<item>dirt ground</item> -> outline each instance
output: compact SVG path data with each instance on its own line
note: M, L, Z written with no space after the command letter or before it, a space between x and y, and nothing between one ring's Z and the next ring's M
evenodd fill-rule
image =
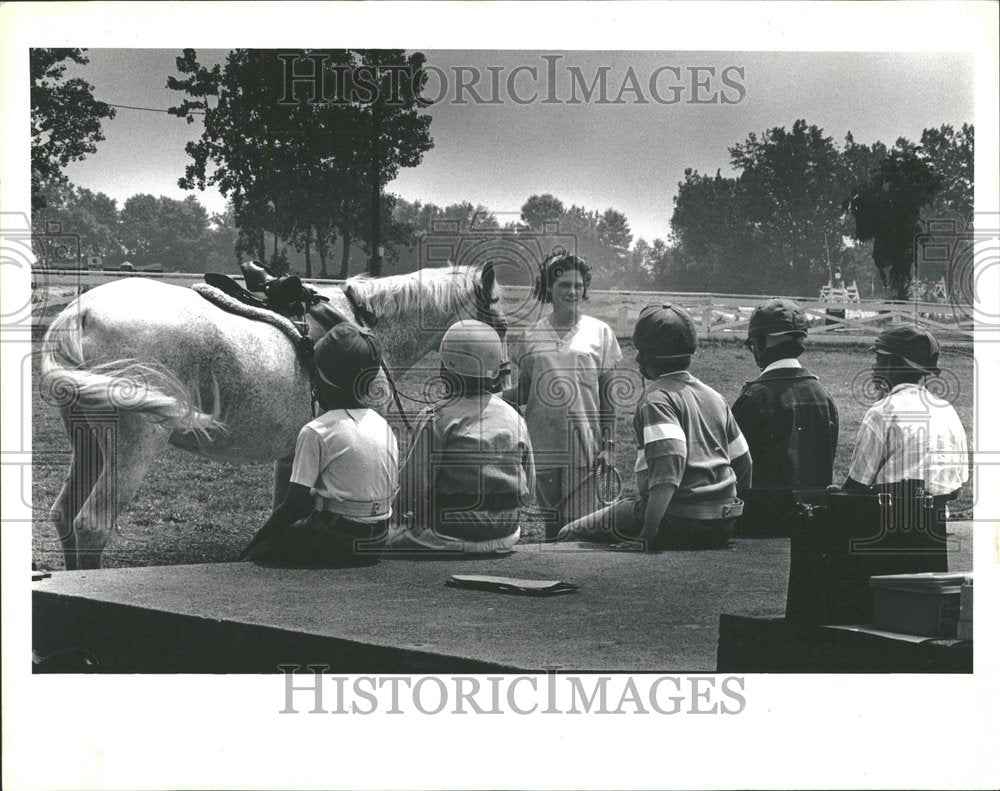
M119 519L119 528L103 558L108 567L163 565L226 561L233 558L270 513L271 465L250 464L238 466L208 461L171 447L161 455L139 496ZM63 568L62 554L53 528L46 516L66 473L69 446L56 410L39 397L37 358L32 361L35 386L32 393L33 471L33 560L43 569ZM808 349L802 360L827 386L840 409L840 438L835 467L835 482L845 478L859 424L871 401L864 387L872 357L862 345L840 348L825 346ZM744 382L758 373L748 352L739 343L711 341L702 345L694 359L692 373L714 388L731 404L737 397ZM967 350L946 349L942 354L942 375L932 386L956 406L973 447L973 392L975 365L970 346ZM618 467L623 479L623 491L634 492L635 439L631 427L631 410L626 407L618 412ZM952 516L970 518L973 499L970 482L952 508ZM620 367L634 384L640 382L631 346L623 343L624 359ZM399 382L402 392L422 393L422 380L410 375ZM538 522L530 520L522 534L522 542L537 541L542 531ZM419 367L426 371L438 367L432 354ZM405 452L406 436L400 436L401 453ZM423 405L409 402L408 409L419 410Z

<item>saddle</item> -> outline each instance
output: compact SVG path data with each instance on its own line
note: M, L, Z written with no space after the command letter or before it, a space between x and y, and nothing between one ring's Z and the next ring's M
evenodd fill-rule
M293 322L303 335L309 335L309 328L304 318L312 308L323 303L328 303L329 299L303 283L298 275L290 274L278 276L267 266L254 261L239 264L247 287L241 286L233 277L220 273L208 273L204 275L205 282L243 304L256 308L271 311L287 318ZM330 307L335 319L330 326L349 318ZM256 294L264 294L263 300Z
M246 288L229 275L213 272L204 275L205 283L236 302L236 306L213 300L210 294L199 291L204 296L215 302L218 306L244 316L267 321L267 316L279 316L291 323L299 336L291 338L301 352L308 356L312 343L338 324L345 322L359 323L355 317L347 315L331 305L328 298L302 282L298 275L290 274L278 276L265 264L249 261L240 264ZM277 326L288 327L286 323L272 320ZM248 306L251 310L234 311L241 306Z
M246 288L230 276L220 273L205 273L203 283L196 283L191 288L221 309L249 319L269 323L283 332L293 344L299 357L312 373L314 369L313 358L314 342L336 325L347 322L368 328L375 327L376 317L357 297L349 285L342 290L355 315L350 316L330 304L329 298L306 286L297 275L276 276L270 268L255 261L240 263ZM388 380L396 406L407 428L409 424L394 383L384 362L381 366ZM314 388L313 399L315 408L316 397Z

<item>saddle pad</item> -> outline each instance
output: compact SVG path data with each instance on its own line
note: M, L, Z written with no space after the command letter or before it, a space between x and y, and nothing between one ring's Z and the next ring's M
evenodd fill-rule
M516 595L543 596L552 596L575 592L578 588L577 584L555 580L539 580L503 577L472 575L454 575L444 583L447 587L465 588Z
M220 289L207 283L195 283L190 288L220 309L252 320L256 320L271 324L281 330L297 347L301 334L292 322L287 318L265 308L256 307L241 302L231 295L226 293Z

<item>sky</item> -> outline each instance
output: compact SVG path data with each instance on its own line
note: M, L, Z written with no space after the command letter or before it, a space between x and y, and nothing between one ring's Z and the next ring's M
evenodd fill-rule
M667 238L676 188L687 168L733 175L727 150L753 133L807 119L840 144L849 130L860 143L918 138L924 128L973 122L973 58L959 53L623 52L423 50L433 67L427 91L445 97L429 109L434 146L419 166L402 171L388 189L408 199L445 205L465 200L486 205L504 220L516 218L521 205L532 194L550 192L564 202L602 211L611 206L627 215L635 238ZM106 138L89 158L66 167L71 182L109 195L121 204L136 192L185 198L177 183L190 159L183 146L200 135L202 126L164 113L119 109L116 119L103 123ZM182 95L165 87L180 50L90 49L90 63L73 71L93 84L95 97L109 103L162 109L177 103ZM574 71L589 85L603 69L608 87L605 104L592 99L571 104ZM470 83L475 69L481 74L475 88L484 101L499 100L498 104L477 104L470 92L459 93L459 77ZM214 190L194 193L210 212L221 211L226 199ZM225 50L200 50L203 64L224 60ZM621 94L622 103L612 104L623 84L630 83L630 67L638 89ZM679 95L677 103L660 104L650 92L651 79L661 101ZM492 73L497 75L499 91L492 91ZM552 89L559 102L544 103ZM547 81L551 63L556 82ZM715 96L716 103L694 103Z

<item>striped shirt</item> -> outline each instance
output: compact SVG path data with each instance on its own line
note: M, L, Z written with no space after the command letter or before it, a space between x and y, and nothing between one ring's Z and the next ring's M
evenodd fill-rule
M747 444L730 410L720 395L685 370L664 375L647 385L640 399L633 421L638 450L635 468L637 488L641 497L647 500L650 488L666 483L678 485L671 505L728 504L736 498L737 492L750 487L751 461Z
M906 480L923 481L926 491L934 496L950 494L960 488L969 478L966 432L957 414L949 403L933 395L922 385L904 383L893 388L888 395L870 408L862 421L848 474L850 478L864 485L897 483Z

